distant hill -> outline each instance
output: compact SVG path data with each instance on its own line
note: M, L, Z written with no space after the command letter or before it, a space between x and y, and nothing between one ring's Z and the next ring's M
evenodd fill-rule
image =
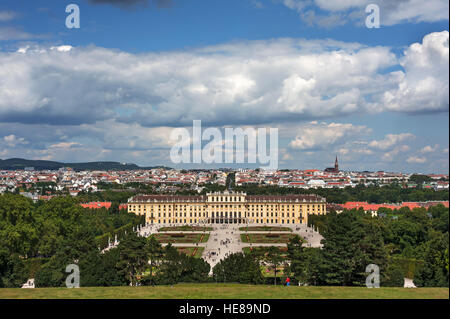
M18 158L10 158L12 159L0 160L0 170L14 170L23 169L27 167L32 167L36 170L56 170L65 167L69 167L75 170L130 170L147 169L158 168L162 166L148 167L139 167L138 165L131 163L124 163L105 161L107 162L96 162L74 163L65 163L52 161L40 160L30 160Z

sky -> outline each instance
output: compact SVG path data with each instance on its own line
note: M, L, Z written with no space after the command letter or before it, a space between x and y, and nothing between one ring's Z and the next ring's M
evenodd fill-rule
M448 173L449 167L449 2L445 0L152 0L89 0L67 1L37 0L1 0L0 5L0 158L21 158L76 162L112 160L145 166L164 165L174 167L225 167L225 164L177 165L171 162L169 154L175 142L170 136L175 128L191 128L194 120L201 120L203 127L277 128L279 133L279 168L318 169L333 166L336 154L342 170L393 171L427 173ZM66 6L73 3L80 8L80 28L66 28ZM380 14L380 28L366 28L367 4L377 4ZM250 163L238 167L253 167Z

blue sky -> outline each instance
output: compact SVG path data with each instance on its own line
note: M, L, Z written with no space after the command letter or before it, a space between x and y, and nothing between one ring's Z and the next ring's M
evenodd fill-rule
M448 173L448 1L432 0L425 5L416 0L381 1L351 0L342 1L308 0L228 0L121 1L117 0L43 1L7 0L0 3L0 147L0 158L22 157L68 161L115 160L147 165L162 164L172 166L168 154L171 144L168 138L173 127L190 127L193 119L200 119L208 126L229 126L278 127L280 131L280 167L285 168L321 168L331 165L337 153L343 169ZM378 3L380 8L381 28L367 29L364 23L367 14L364 10L368 3ZM81 12L81 29L67 29L65 7L70 3L78 4Z

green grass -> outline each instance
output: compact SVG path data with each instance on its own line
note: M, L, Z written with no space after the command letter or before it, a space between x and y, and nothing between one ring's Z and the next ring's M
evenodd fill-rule
M242 231L250 231L248 232L255 231L285 231L292 232L292 229L288 227L272 226L251 226L247 227L240 227L239 230Z
M201 258L202 254L204 250L204 247L176 247L176 248L179 252L187 254L188 256L192 256L196 258ZM195 251L195 255L194 253Z
M199 242L203 243L208 241L210 235L208 234L196 233L158 233L153 235L160 243L199 243Z
M273 233L269 234L263 233L250 233L246 234L241 234L241 238L242 242L249 243L288 243L291 238L295 237L295 235L294 234L286 233Z
M211 231L214 229L211 227L195 226L183 225L185 226L181 226L163 227L158 229L159 232L168 231L178 231L182 232L187 231Z
M419 288L415 289L395 288L377 288L370 289L363 287L298 287L294 286L288 287L283 286L230 284L179 284L172 286L138 287L88 287L75 289L61 288L38 288L34 289L6 288L0 289L0 299L27 299L31 298L46 299L104 299L113 298L128 299L132 298L147 299L229 299L233 298L242 299L335 299L339 298L350 299L449 299L449 288Z
M244 254L250 254L251 251L258 253L262 252L263 250L267 248L268 247L243 247L242 250ZM287 247L276 247L282 252L282 256L286 257L287 255Z

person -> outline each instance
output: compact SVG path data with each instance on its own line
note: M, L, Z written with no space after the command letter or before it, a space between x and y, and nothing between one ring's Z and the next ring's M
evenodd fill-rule
M290 279L288 276L286 279L286 286L290 286Z

